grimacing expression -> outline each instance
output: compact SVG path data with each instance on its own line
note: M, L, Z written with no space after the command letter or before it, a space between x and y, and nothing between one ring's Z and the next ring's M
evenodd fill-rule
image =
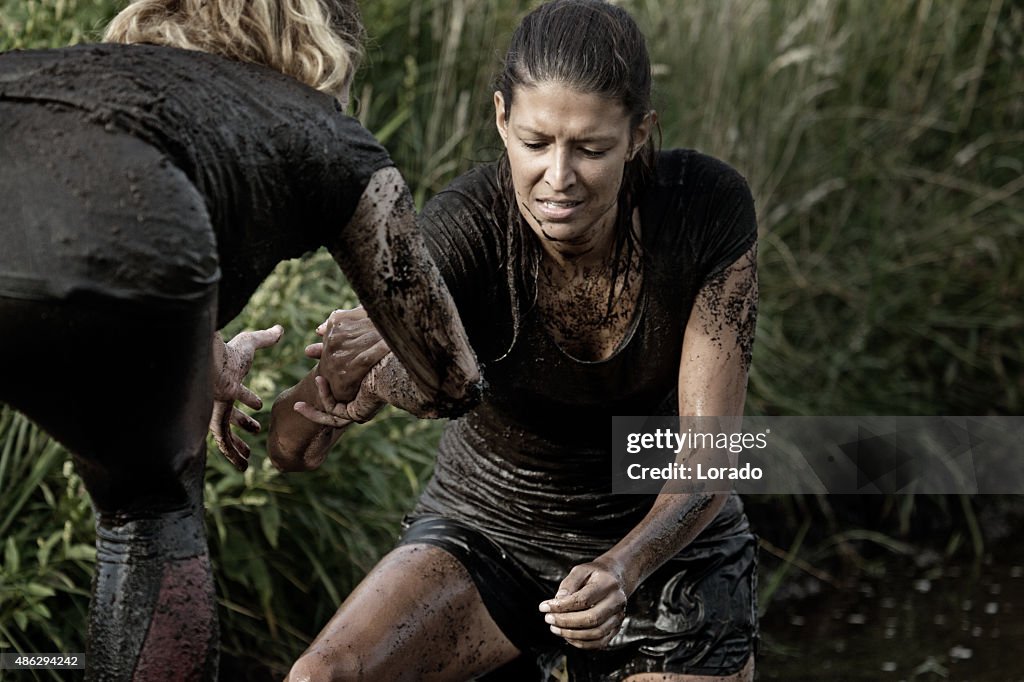
M527 86L517 86L507 118L502 93L495 92L496 125L505 145L519 209L548 254L571 258L584 255L592 249L607 246L615 222L619 191L623 180L625 163L643 146L650 132L652 116L648 116L635 130L631 130L629 114L621 103L596 94L582 92L560 82L543 81Z

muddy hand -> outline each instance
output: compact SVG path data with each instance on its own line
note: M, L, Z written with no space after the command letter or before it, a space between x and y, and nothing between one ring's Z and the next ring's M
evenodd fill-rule
M350 310L336 310L315 330L324 340L320 343L312 344L305 349L306 356L320 360L318 373L326 379L335 400L342 402L352 401L358 393L363 380L372 368L391 351L361 306Z
M315 376L315 380L318 396L318 404L312 404L302 401L295 402L293 409L307 419L321 425L342 429L354 422L361 423L368 421L380 410L384 403L364 386L353 400L347 403L340 402L335 400L326 379L322 376Z
M232 424L252 433L257 433L261 430L258 422L235 407L234 402L238 401L253 409L260 409L263 401L242 383L250 370L256 350L269 347L277 343L283 334L283 329L279 324L269 329L242 332L225 344L217 338L214 344L214 371L216 375L213 381L214 406L209 427L218 449L241 472L247 468L250 451L249 446L230 429Z
M627 597L620 571L610 564L596 560L589 563L575 566L560 585L555 597L540 603L539 608L553 633L564 638L569 644L582 649L600 649L605 647L619 630L624 619Z

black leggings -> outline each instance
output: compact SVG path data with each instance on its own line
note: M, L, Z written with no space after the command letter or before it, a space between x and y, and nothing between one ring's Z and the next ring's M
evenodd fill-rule
M218 634L214 588L203 525L202 498L206 432L212 404L211 345L217 309L217 253L204 202L190 182L154 149L129 136L86 125L59 110L0 102L0 201L6 243L0 251L0 400L23 412L70 450L96 510L97 561L87 643L88 679L103 680L216 679Z
M72 451L75 464L91 496L97 516L97 560L88 636L89 679L153 679L146 670L192 672L179 679L215 679L217 624L213 586L203 526L202 488L205 459L205 435L211 407L210 350L213 321L212 300L205 310L182 311L108 301L34 301L0 298L0 399L23 412Z

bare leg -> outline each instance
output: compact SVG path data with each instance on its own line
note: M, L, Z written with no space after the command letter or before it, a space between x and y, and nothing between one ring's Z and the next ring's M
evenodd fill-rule
M315 682L319 680L357 680L421 681L466 680L494 669L516 657L519 652L491 619L466 569L447 552L433 545L403 545L385 556L345 601L335 615L293 667L287 682Z

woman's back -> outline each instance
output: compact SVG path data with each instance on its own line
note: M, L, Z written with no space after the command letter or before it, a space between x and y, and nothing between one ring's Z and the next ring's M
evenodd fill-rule
M103 44L42 51L14 52L0 55L0 102L43 107L60 114L71 138L76 126L101 127L111 134L125 134L146 142L186 175L204 199L219 247L221 279L218 327L233 318L277 262L334 242L341 227L348 223L373 171L392 165L387 153L357 121L341 113L338 101L274 70L197 51L150 45ZM21 125L16 135L32 135Z

